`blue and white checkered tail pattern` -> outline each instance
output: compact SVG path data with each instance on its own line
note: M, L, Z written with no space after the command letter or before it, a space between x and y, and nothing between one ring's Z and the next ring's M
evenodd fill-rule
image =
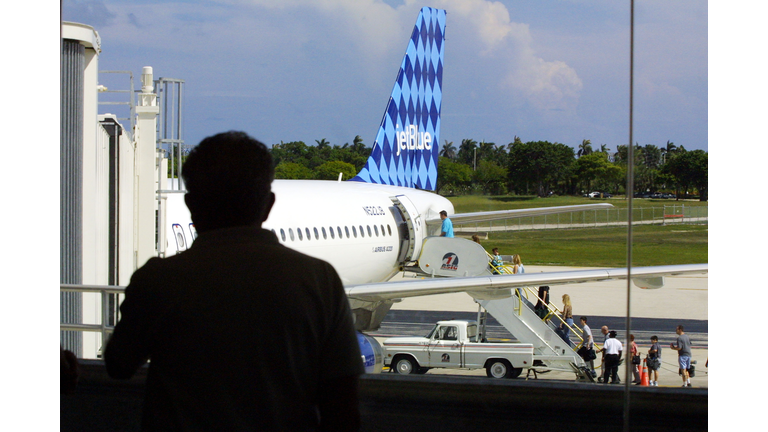
M420 12L413 31L390 98L370 155L363 169L351 180L372 183L402 186L435 191L439 150L439 140L446 11L424 6Z

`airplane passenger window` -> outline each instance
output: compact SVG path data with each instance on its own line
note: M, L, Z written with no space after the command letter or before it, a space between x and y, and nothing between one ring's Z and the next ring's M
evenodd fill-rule
M292 228L289 228L289 236L292 242L293 241L295 240L294 235Z
M367 232L369 237L372 237L372 233L370 225L367 225Z
M388 234L391 236L392 236L391 226L389 225L387 225Z
M345 226L346 236L347 238L351 238L350 237L349 227Z
M317 228L315 228L317 227L313 228L315 236L315 239L318 240L319 240L319 233Z
M374 225L374 230L377 237L379 236L379 233L378 226Z
M280 231L281 237L283 242L287 241L286 240L286 235L284 229L281 228Z
M297 233L299 240L303 240L303 236L301 228L297 228Z
M322 227L323 238L326 239L327 239L327 233L325 227Z
M341 240L342 236L342 232L340 226L337 226L338 234L338 236Z
M364 230L362 226L359 226L360 232L361 237L364 237Z
M334 230L332 227L329 227L330 234L332 239L335 239L335 235Z
M384 225L381 225L381 235L384 236L385 236L385 232Z
M309 228L305 228L306 232L306 238L309 240L311 240L311 236Z
M355 226L352 226L352 229L353 235L356 239L357 237L357 232Z

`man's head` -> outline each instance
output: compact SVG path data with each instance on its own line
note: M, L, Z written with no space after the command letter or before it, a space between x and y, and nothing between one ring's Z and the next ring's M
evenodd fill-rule
M443 220L447 218L447 211L443 210L439 212L441 220Z
M612 338L616 338L617 334L617 332L615 331L610 331L609 333L609 337Z
M271 183L274 177L274 170L271 156L265 145L242 132L231 131L206 138L191 151L183 167L182 174L188 191L185 199L197 231L202 232L222 228L240 226L259 226L268 216L274 201L274 195L271 191Z
M650 340L654 343L658 342L658 337L655 335L651 337Z
M497 248L493 248L492 251L494 255L498 255L499 251L499 249Z
M609 332L609 330L607 326L602 326L601 329L602 334L608 334Z
M581 324L583 325L587 324L588 319L587 318L586 316L581 316L583 317L580 317Z
M684 326L682 325L678 325L676 329L676 333L679 335L684 333Z

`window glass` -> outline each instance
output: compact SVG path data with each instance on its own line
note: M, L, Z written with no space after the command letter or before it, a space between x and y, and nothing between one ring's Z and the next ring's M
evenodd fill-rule
M288 233L289 231L289 236L291 241L293 241L295 240L294 235L293 229L291 228L289 228Z
M309 228L305 228L306 232L306 236L307 240L311 240L311 236Z
M342 236L342 231L340 226L337 226L338 234L338 236L341 240Z
M364 230L362 226L359 226L361 238L362 237L366 236L364 234Z
M299 240L303 240L303 236L301 228L297 228L297 232L298 238Z
M331 227L329 227L329 231L332 239L335 239L334 229Z
M372 231L370 225L367 225L366 228L367 228L367 232L369 237L372 237Z
M284 229L281 228L280 231L281 237L283 242L287 241L286 240L286 235Z
M357 234L356 227L354 226L352 226L352 232L354 237L357 238Z
M324 240L325 239L327 239L327 233L325 227L322 227L322 232Z
M345 226L346 236L348 238L350 238L349 226Z
M316 227L314 228L313 229L315 235L315 239L318 240L319 240L319 233L317 228Z
M374 225L375 236L376 235L378 238L379 234L378 226Z
M387 229L389 236L392 236L392 232L391 227L390 225L387 225Z

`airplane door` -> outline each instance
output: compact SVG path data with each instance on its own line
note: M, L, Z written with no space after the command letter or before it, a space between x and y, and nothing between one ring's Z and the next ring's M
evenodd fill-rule
M399 195L390 198L395 205L401 212L405 220L408 231L409 242L403 262L409 262L417 260L421 252L421 248L424 236L425 226L419 213L416 207L406 195Z

